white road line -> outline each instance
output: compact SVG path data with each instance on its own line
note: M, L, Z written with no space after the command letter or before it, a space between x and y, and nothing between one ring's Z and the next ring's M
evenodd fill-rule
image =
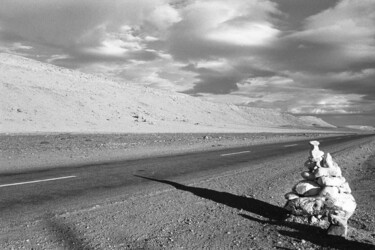
M251 151L242 151L240 152L230 153L226 154L222 154L219 156L227 156L239 154L249 153Z
M73 178L78 177L76 176L67 176L63 177L60 177L47 179L31 181L25 182L13 183L0 185L0 189L2 187L14 186L19 185L31 184L34 183L45 182L59 180Z
M292 144L288 145L284 145L284 147L289 147L298 146L298 144Z

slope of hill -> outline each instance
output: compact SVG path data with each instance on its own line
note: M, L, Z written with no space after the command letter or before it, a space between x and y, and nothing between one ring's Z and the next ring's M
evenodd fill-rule
M299 118L308 124L310 124L317 127L325 127L335 128L337 127L333 125L326 122L320 118L313 116L299 116Z
M187 95L116 82L111 80L43 63L22 57L4 53L0 53L0 83L1 89L0 110L1 114L0 127L0 132L5 133L62 132L222 132L263 132L284 131L286 127L310 128L315 126L324 127L332 126L318 119L305 119L271 110L237 106L233 105L212 103Z

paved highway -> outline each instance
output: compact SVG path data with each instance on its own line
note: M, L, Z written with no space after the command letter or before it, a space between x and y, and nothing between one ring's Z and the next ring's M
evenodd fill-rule
M265 161L271 157L276 157L300 151L307 151L309 147L308 140L297 141L226 149L150 158L117 162L111 162L58 168L13 174L0 174L0 204L1 218L8 216L14 217L16 213L26 214L32 210L53 210L55 206L68 208L70 205L79 206L80 202L90 198L92 202L115 195L124 195L128 192L136 190L145 185L148 180L136 177L138 175L161 179L175 178L190 175L206 175L211 171L219 172L234 169L242 164ZM330 147L331 154L333 145L367 137L369 135L351 135L349 136L341 136L319 139L322 149ZM61 201L65 202L63 206Z

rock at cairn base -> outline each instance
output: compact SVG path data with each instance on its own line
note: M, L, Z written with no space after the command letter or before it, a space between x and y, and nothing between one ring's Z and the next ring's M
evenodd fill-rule
M348 183L343 176L340 168L329 153L325 154L320 150L318 141L310 141L311 148L308 160L304 163L308 170L301 173L303 179L293 187L292 192L286 194L285 197L287 200L285 207L292 215L299 216L310 217L310 221L315 221L327 218L330 225L327 231L329 235L343 236L344 238L347 234L347 222L354 212L356 207L356 203Z

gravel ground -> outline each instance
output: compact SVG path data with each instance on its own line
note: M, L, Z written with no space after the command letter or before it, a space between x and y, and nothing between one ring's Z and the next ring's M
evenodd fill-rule
M327 237L322 229L314 226L275 220L285 202L283 197L300 177L304 162L308 156L308 152L297 153L280 158L272 158L265 162L252 165L250 170L248 163L243 163L243 167L236 170L201 178L164 180L150 180L149 187L141 190L132 196L101 204L93 204L88 208L60 213L46 214L44 218L9 228L1 228L0 249L375 249L375 200L374 196L375 184L375 139L374 137L336 146L330 150L349 182L359 207L349 222L350 228L347 239ZM64 152L62 158L82 152L86 150L89 157L93 150L107 152L111 149L128 152L136 151L153 141L159 146L161 140L166 147L154 152L163 153L163 149L182 145L178 150L191 150L198 145L206 150L213 146L228 147L236 144L269 142L304 138L314 136L301 134L291 136L262 134L252 135L237 134L233 135L171 135L100 135L96 136L80 135L61 135L37 136L31 141L25 137L4 137L4 141L20 141L11 148L4 148L2 143L2 153L12 156L25 152L39 154L43 147L51 148L62 147L56 151L45 149L48 153ZM140 155L129 153L128 157L136 157ZM119 156L114 154L111 159Z

